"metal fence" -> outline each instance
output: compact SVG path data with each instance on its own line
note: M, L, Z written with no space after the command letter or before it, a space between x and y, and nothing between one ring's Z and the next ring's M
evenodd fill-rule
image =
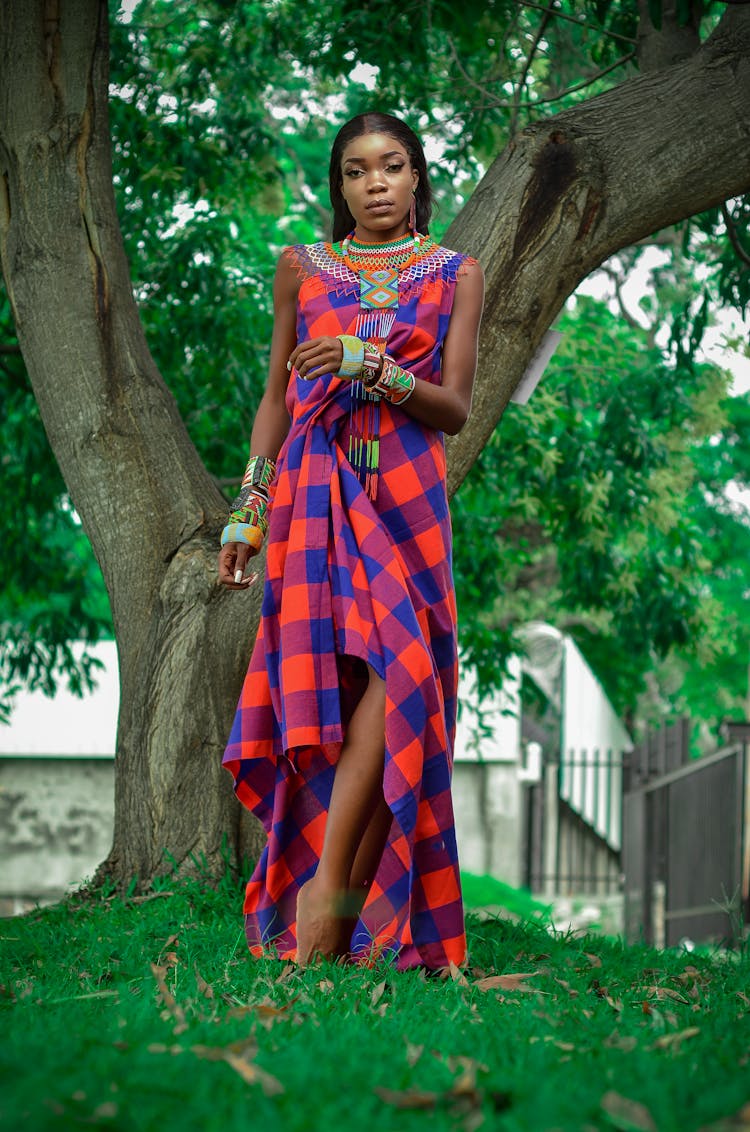
M561 762L545 763L543 780L528 791L526 825L526 885L534 892L546 895L609 895L621 891L622 877L620 846L621 834L623 754L611 751L567 751Z
M675 946L685 939L735 943L742 937L748 914L750 859L750 806L747 745L740 742L700 759L688 759L685 727L680 738L673 730L674 746L657 739L634 753L623 810L623 863L625 879L625 928L628 941L642 940L659 946Z

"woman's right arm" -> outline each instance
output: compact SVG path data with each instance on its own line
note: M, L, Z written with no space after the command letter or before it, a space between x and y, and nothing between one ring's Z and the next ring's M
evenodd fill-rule
M287 362L296 345L296 309L300 282L295 269L283 253L277 264L273 287L274 321L267 384L256 413L251 434L250 455L268 457L275 460L289 430L290 420L285 401L289 375ZM238 583L234 581L237 570L244 571L247 561L256 551L244 543L227 543L220 550L218 578L219 582L232 588L245 589L256 579L254 574Z

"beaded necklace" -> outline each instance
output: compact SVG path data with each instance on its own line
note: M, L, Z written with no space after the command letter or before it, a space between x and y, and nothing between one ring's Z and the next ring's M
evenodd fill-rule
M399 303L398 288L399 273L411 267L416 260L422 237L416 231L379 245L358 241L352 232L341 242L341 253L344 263L359 280L360 300L354 334L361 339L375 344L381 354L385 353L387 338L395 321ZM380 396L366 388L360 379L351 383L350 429L348 457L369 497L376 498L378 477L380 416Z

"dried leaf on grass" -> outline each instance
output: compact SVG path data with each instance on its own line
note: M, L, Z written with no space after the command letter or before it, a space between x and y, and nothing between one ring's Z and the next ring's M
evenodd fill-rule
M634 1050L638 1045L638 1040L636 1036L632 1035L622 1035L614 1031L604 1040L603 1045L608 1048L613 1048L628 1052Z
M183 1010L167 986L166 979L168 968L151 963L151 967L166 1014L174 1020L173 1034L177 1035L187 1029L187 1024Z
M592 980L590 989L594 991L598 998L602 998L614 1011L618 1013L622 1011L623 1007L622 1000L613 998L610 994L607 987L600 984L598 979Z
M397 1091L381 1087L376 1087L375 1092L384 1102L400 1109L433 1109L437 1107L440 1096L438 1093L412 1089Z
M176 894L172 891L162 891L143 895L127 897L126 904L135 905L140 905L157 899L173 897ZM115 899L112 896L110 900Z
M297 993L284 1004L280 1006L273 1002L270 998L266 997L257 1002L243 1003L230 996L222 995L225 1000L232 1003L230 1009L225 1012L224 1017L228 1019L252 1015L256 1016L263 1026L267 1029L290 1015L292 1006L302 998L301 993Z
M213 987L203 979L196 965L195 970L196 981L198 992L207 999L214 999L215 995Z
M277 1078L263 1070L251 1061L238 1055L227 1053L225 1060L248 1084L259 1084L266 1096L278 1095L284 1092L284 1087Z
M668 998L683 1004L688 1004L688 999L672 988L661 986L652 985L644 988L646 992L651 994L660 999Z
M406 1044L406 1056L407 1062L410 1067L414 1067L420 1059L423 1053L425 1048L424 1044L415 1045L407 1041Z
M257 1053L257 1042L251 1038L231 1043L225 1046L211 1046L203 1044L194 1044L189 1047L185 1047L175 1044L169 1046L159 1043L149 1044L148 1051L155 1054L167 1053L175 1056L188 1052L203 1060L214 1061L224 1061L241 1076L246 1083L260 1086L267 1097L284 1093L284 1087L278 1079L255 1064L254 1058Z
M299 969L295 963L287 962L278 976L275 980L276 985L286 981L299 972Z
M748 1102L735 1114L731 1116L723 1118L716 1122L701 1127L697 1132L741 1132L741 1130L750 1129L750 1102Z
M537 988L529 987L524 984L526 980L537 976L541 972L525 972L523 973L511 973L500 975L488 976L475 982L473 985L480 990L485 991L498 989L531 993L539 993Z
M370 996L370 1006L376 1006L382 997L386 989L387 981L383 980L374 987Z
M91 1113L90 1121L95 1122L101 1119L111 1119L117 1116L119 1111L118 1105L114 1102L110 1101L106 1101L98 1105Z
M649 1049L663 1049L672 1048L678 1051L683 1042L698 1035L701 1030L697 1027L688 1027L688 1028L662 1035L655 1040Z
M567 980L555 977L555 982L568 994L570 998L575 998L579 997L579 991L571 986Z
M468 979L462 970L452 961L451 961L448 969L450 977L453 981L465 986L469 985Z
M412 1088L400 1091L379 1087L375 1087L375 1093L386 1103L400 1109L432 1110L441 1107L448 1107L456 1115L463 1116L463 1128L478 1128L483 1121L481 1110L484 1094L477 1086L477 1075L479 1071L488 1072L487 1066L468 1057L459 1056L447 1058L447 1063L452 1072L460 1070L450 1089L441 1092L429 1091ZM441 1056L438 1052L434 1051L437 1057ZM419 1050L423 1047L412 1047Z
M613 1126L622 1132L657 1132L657 1127L651 1114L645 1105L624 1096L611 1089L601 1099L600 1104Z
M694 966L689 965L676 977L678 981L684 984L697 982L704 983L708 982L707 977Z

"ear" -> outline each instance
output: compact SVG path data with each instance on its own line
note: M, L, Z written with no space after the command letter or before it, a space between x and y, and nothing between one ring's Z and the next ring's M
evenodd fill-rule
M416 170L412 169L412 191L415 192L419 181L419 175Z

